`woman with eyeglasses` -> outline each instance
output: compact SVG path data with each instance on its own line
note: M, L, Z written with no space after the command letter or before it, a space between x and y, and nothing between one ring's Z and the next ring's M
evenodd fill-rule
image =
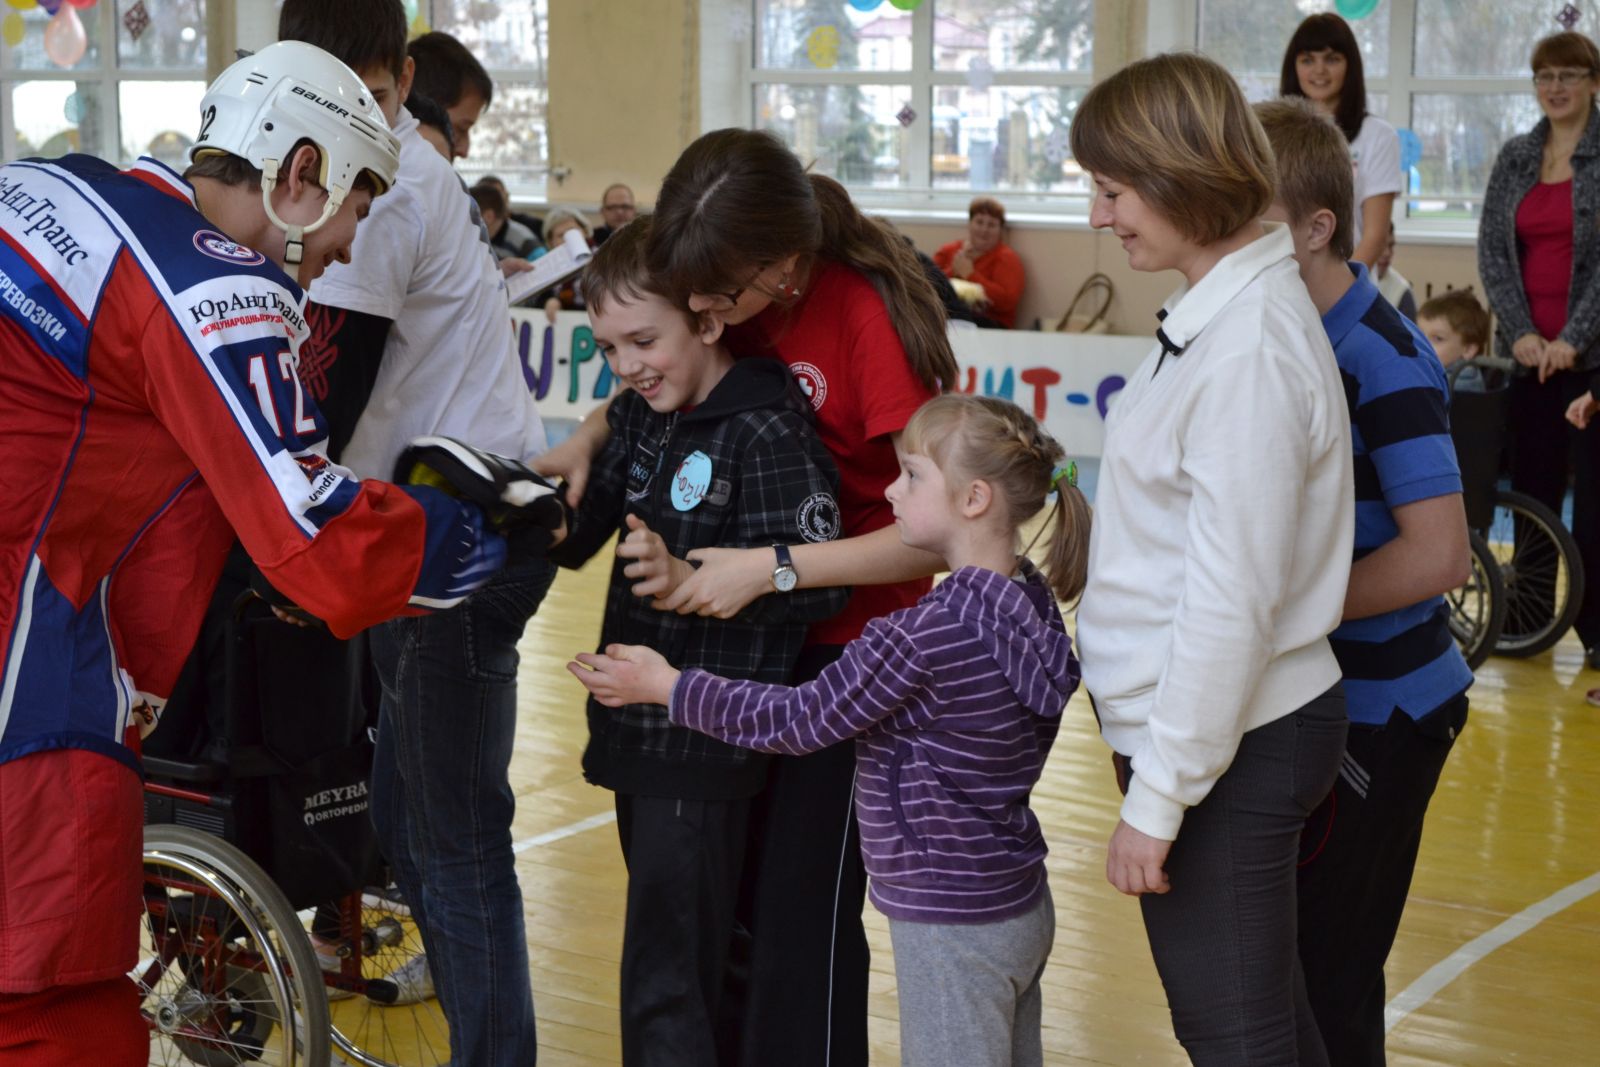
M1297 28L1285 50L1280 77L1280 96L1302 96L1333 120L1349 142L1354 176L1354 251L1351 257L1372 269L1387 244L1395 197L1404 189L1398 134L1392 125L1368 111L1361 52L1351 27L1335 13L1309 15Z
M945 311L911 245L885 223L862 216L838 181L805 170L799 158L771 132L729 129L707 133L690 145L665 177L656 201L649 247L650 267L693 311L722 322L733 353L782 358L811 402L822 441L840 468L838 511L820 506L800 524L838 524L838 539L761 549L705 549L689 554L697 569L679 586L643 580L634 593L653 596L662 610L730 618L764 595L782 598L795 588L856 587L842 613L811 628L793 683L814 679L874 619L917 602L944 563L934 555L903 545L883 491L899 474L895 445L910 416L928 399L954 385L957 367L947 339ZM866 886L854 805L854 741L815 753L773 758L765 787L750 809L733 972L721 1009L721 1064L747 1067L867 1067L867 949L862 917ZM591 458L607 434L605 420L590 417L578 432L536 464L581 491Z
M1512 138L1501 149L1489 179L1479 228L1478 267L1496 321L1496 354L1514 359L1523 367L1511 385L1512 488L1539 499L1559 512L1571 472L1574 490L1573 529L1589 579L1575 628L1586 649L1588 667L1600 670L1600 496L1595 477L1600 468L1600 434L1576 431L1564 421L1565 408L1585 391L1589 374L1600 367L1600 122L1594 102L1600 87L1600 49L1584 34L1564 31L1538 41L1531 56L1534 86L1543 116L1530 132Z

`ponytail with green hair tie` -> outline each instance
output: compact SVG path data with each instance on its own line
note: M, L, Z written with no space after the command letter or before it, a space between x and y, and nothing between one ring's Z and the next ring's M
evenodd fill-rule
M1078 483L1078 469L1075 461L1069 461L1065 466L1056 468L1050 482L1050 490L1058 491L1060 482L1065 480L1068 486L1076 488Z

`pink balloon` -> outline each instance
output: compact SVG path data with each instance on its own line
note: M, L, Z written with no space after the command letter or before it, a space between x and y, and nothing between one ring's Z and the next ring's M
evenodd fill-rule
M60 67L69 68L81 60L87 50L87 37L83 26L76 13L76 9L69 5L63 5L54 17L47 23L44 33L44 49L47 56Z

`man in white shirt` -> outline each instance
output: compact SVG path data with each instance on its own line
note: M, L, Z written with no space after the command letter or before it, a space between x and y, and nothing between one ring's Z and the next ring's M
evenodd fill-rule
M516 720L517 642L550 583L554 570L541 559L511 559L503 572L454 610L387 623L370 634L383 691L372 787L372 812L381 845L429 951L394 980L403 1000L432 995L432 975L450 1030L453 1067L522 1067L535 1061L536 1045L521 892L515 876L510 827L515 805L507 776ZM415 66L406 52L406 21L400 0L286 0L280 17L280 36L315 43L343 59L365 81L401 143L399 176L392 196L365 223L346 263L333 263L311 292L320 368L328 368L330 421L344 421L341 462L365 476L389 477L405 445L419 435L447 435L495 453L527 460L545 448L544 431L515 354L503 278L460 181L446 160L418 134L416 121L403 107Z

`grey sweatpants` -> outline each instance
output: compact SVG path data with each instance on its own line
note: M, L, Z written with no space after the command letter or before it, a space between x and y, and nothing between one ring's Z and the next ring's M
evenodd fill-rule
M897 975L903 1067L1042 1067L1040 979L1053 944L1055 925L1053 904L1047 884L1039 902L1025 914L996 922L976 924L939 924L889 919Z

